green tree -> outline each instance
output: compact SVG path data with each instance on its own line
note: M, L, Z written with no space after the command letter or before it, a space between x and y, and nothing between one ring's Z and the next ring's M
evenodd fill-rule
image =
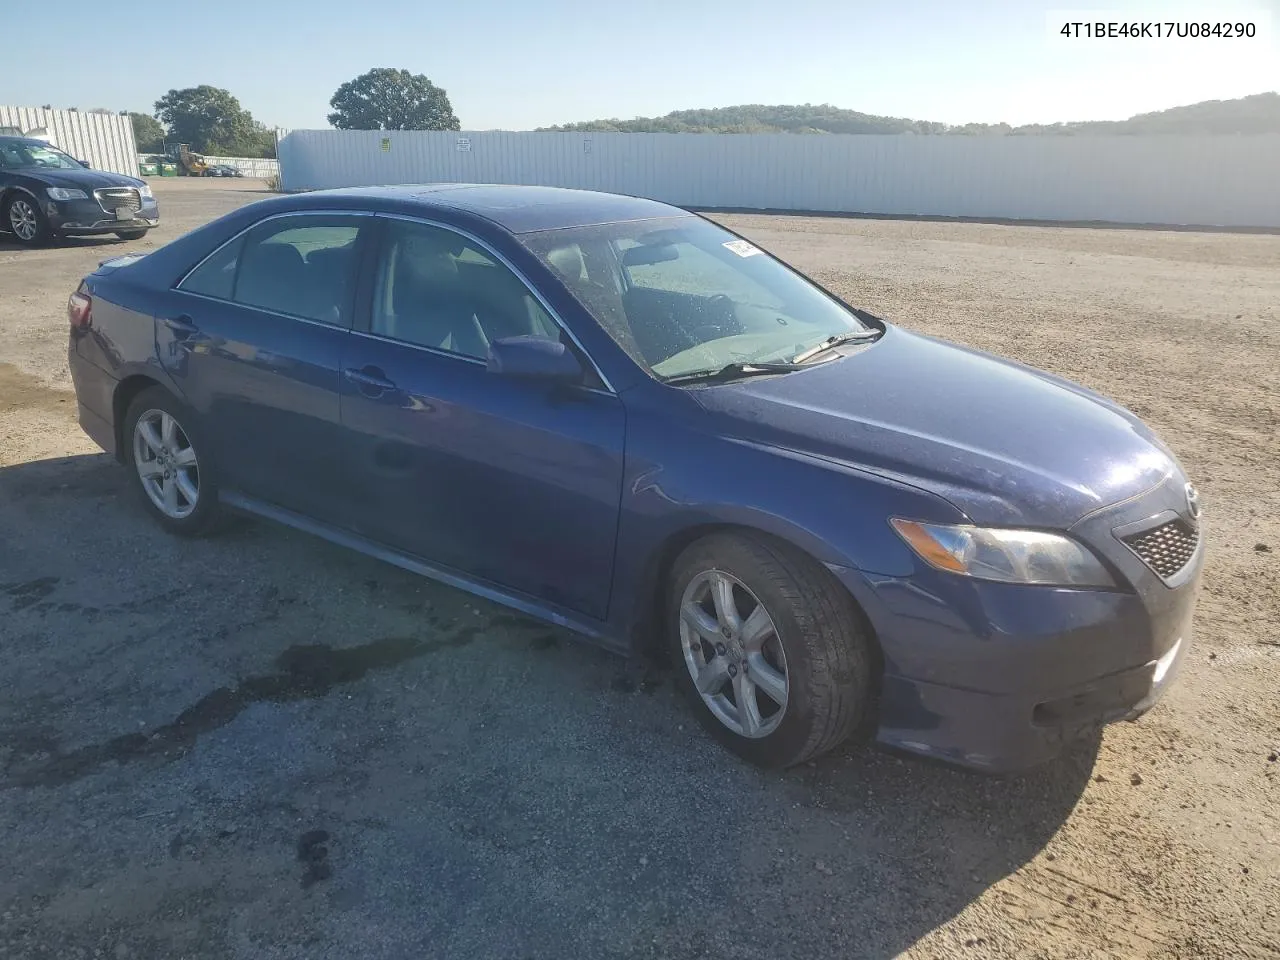
M606 119L558 125L539 129L563 132L661 132L732 133L785 132L804 134L941 134L967 136L1188 133L1222 135L1280 133L1280 92L1267 92L1232 100L1203 102L1135 116L1123 121L1091 121L1013 126L1006 123L968 123L960 125L865 114L828 105L748 105L676 111L661 117L638 117L631 120Z
M188 144L197 152L215 154L233 152L235 148L258 142L261 125L256 124L251 114L240 106L238 99L224 89L202 85L197 87L182 89L172 89L155 103L155 114L169 129L169 140Z
M334 110L327 119L337 129L374 130L459 130L460 125L445 90L434 85L426 76L411 74L406 69L376 68L341 85L329 103Z
M137 151L144 153L157 153L162 150L166 132L162 124L151 115L129 111L128 116L132 125Z
M237 139L224 144L219 144L219 148L216 152L224 155L257 158L276 158L276 144L274 131L254 120L250 129Z

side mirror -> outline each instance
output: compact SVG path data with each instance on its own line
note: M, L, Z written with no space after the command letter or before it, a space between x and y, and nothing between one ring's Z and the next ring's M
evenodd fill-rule
M88 168L91 166L90 161L84 160L78 160L79 164L83 167Z
M576 355L562 342L534 336L514 336L494 340L490 343L486 369L491 373L518 378L561 383L581 383L584 371Z

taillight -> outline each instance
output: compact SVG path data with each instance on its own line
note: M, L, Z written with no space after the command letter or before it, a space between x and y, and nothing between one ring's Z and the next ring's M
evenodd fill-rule
M90 295L78 291L70 295L67 306L69 323L74 330L84 330L90 326L91 320L92 299Z

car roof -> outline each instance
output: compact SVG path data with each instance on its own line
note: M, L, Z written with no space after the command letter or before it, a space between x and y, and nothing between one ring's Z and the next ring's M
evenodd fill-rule
M539 186L490 184L438 183L315 191L306 197L339 197L350 200L377 199L379 207L393 206L406 213L420 213L433 210L462 211L496 223L511 234L636 220L692 216L687 211L661 202L631 196L584 190Z

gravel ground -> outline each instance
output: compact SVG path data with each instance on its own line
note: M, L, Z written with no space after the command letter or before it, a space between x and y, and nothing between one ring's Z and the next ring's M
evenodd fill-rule
M1020 778L990 779L876 752L851 751L781 775L747 768L703 738L663 672L628 665L544 625L266 522L243 524L219 539L186 543L164 536L126 494L125 477L78 432L65 364L64 300L80 276L106 255L163 242L260 194L252 182L161 181L162 227L142 242L76 241L30 253L0 239L0 864L0 958L688 957L1280 957L1280 439L1280 237L759 216L722 219L849 298L902 324L1042 366L1118 398L1160 429L1202 488L1211 540L1196 642L1179 686L1142 722L1115 726L1065 759Z

